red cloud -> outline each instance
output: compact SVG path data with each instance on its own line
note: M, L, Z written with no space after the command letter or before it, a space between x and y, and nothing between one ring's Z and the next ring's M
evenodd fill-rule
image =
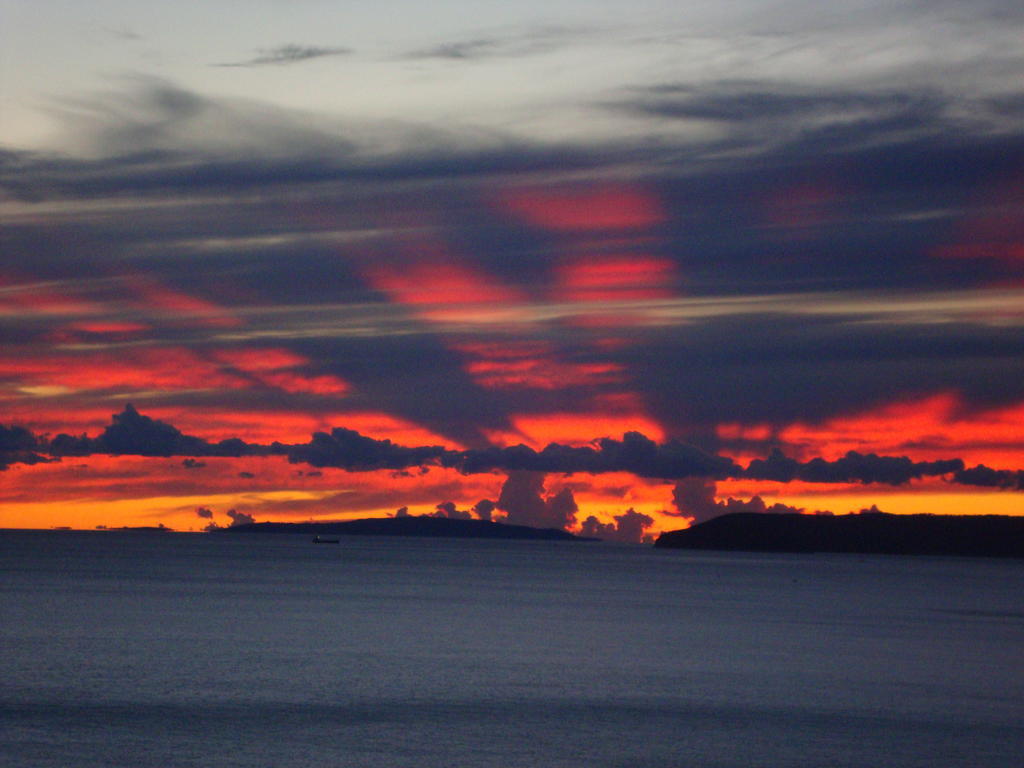
M170 316L175 324L194 325L212 327L235 327L241 325L241 320L225 308L201 298L171 288L150 277L136 276L125 278L126 287L137 297L136 305L141 309L149 311L155 309Z
M676 279L674 264L666 259L650 256L628 254L616 256L580 256L565 261L556 268L553 293L556 300L578 302L623 301L662 298L670 296Z
M587 187L552 189L518 189L502 194L497 200L498 206L535 226L555 231L574 232L605 230L631 230L653 226L664 220L665 214L656 198L630 186L609 184Z
M606 362L592 362L580 363L559 360L555 349L551 345L540 342L522 342L490 343L464 342L453 347L467 359L465 369L480 386L491 389L532 389L553 390L576 386L592 386L621 380L623 368L620 364Z

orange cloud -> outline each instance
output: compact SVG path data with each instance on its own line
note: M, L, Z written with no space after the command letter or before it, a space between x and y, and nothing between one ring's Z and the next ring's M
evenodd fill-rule
M387 515L406 505L415 513L431 513L439 502L453 500L466 507L484 498L495 498L502 482L499 476L485 475L465 477L453 470L435 468L426 473L382 471L354 473L333 469L315 470L290 464L280 456L231 458L203 457L201 467L188 469L180 458L117 456L92 456L44 465L16 465L4 473L5 482L0 488L0 527L47 527L59 525L90 529L98 525L112 526L164 524L180 530L201 529L208 521L194 515L200 505L215 511L214 521L226 524L225 511L233 508L253 515L257 520L332 519Z
M236 389L251 386L244 379L226 372L217 364L184 347L133 347L112 352L91 351L87 354L57 353L26 355L0 354L0 379L11 379L18 385L42 385L59 386L77 390L140 389L172 390L214 388Z
M259 350L218 350L212 354L201 354L185 347L129 347L115 351L55 352L40 354L0 354L0 380L9 379L15 387L57 387L69 390L156 390L171 391L191 389L244 389L262 385L292 393L339 395L349 390L348 383L333 375L308 376L295 371L281 369L307 363L307 359L279 349Z
M611 437L619 439L627 432L634 431L639 432L660 443L665 438L662 426L640 410L629 412L596 410L590 411L511 415L510 420L514 429L509 432L490 431L486 434L490 441L501 448L522 443L535 450L541 450L551 442L572 446L584 446L601 437Z
M850 450L893 455L907 455L917 460L960 457L969 465L983 463L991 466L1016 468L1024 465L1024 437L1020 429L1024 414L1024 404L978 411L968 409L962 399L954 393L945 393L914 401L897 401L868 411L832 419L819 424L793 424L778 431L779 440L800 456L820 456L828 460L837 459Z
M331 375L308 376L288 369L306 365L310 362L307 358L282 348L228 348L214 351L211 356L231 367L244 372L262 384L291 393L303 393L325 395L339 395L349 391L349 385L338 377Z

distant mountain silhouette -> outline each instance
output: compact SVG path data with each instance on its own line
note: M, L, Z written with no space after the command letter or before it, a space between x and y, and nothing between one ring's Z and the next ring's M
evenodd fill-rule
M320 536L359 535L510 539L565 540L592 541L557 529L543 529L478 520L464 520L434 517L406 516L389 518L373 518L334 522L313 522L291 523L272 522L243 524L215 530L216 533L300 533Z
M866 513L831 516L817 515L754 513L735 513L721 516L685 529L661 534L655 543L655 547L674 548L793 552L844 552L849 553L1024 557L1024 517L1003 516L913 515L894 515L882 513Z

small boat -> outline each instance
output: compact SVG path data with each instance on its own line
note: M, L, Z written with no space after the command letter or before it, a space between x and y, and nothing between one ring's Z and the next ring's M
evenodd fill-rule
M341 541L337 538L324 537L319 535L315 535L311 543L318 544L337 544Z

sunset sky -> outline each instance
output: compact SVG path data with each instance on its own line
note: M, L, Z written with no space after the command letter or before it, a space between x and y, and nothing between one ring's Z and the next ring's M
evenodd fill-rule
M632 541L735 509L1024 514L1024 5L1014 2L698 2L622 0L375 2L180 0L176 2L0 0L0 527L165 525L184 531L241 521L340 519L405 513L484 517Z

